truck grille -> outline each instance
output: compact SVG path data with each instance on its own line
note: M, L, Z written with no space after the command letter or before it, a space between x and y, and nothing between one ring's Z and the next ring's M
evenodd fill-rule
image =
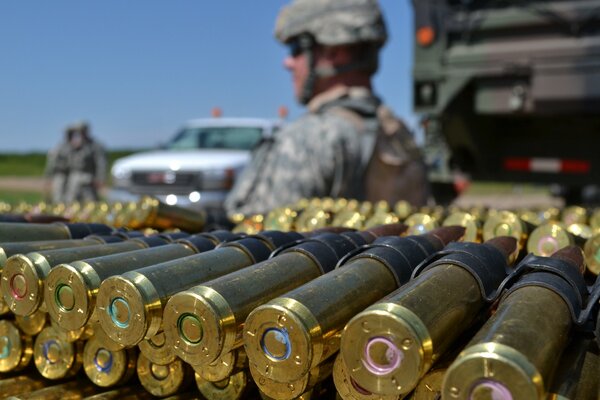
M132 182L134 186L141 187L152 187L157 188L161 187L174 189L175 188L200 188L201 180L200 176L195 173L180 173L160 171L152 171L150 172L134 172L132 175Z

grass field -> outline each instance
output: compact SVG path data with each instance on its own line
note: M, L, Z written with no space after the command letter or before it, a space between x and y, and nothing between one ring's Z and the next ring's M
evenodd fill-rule
M46 162L46 153L26 153L20 154L4 153L0 153L0 180L4 179L18 184L7 184L0 186L0 201L16 204L22 201L33 203L43 200L44 194L43 176ZM133 153L140 150L117 150L107 152L108 168L110 169L115 160Z
M41 176L43 175L46 162L46 153L4 154L0 153L0 176ZM117 151L111 151L107 153L109 168L115 160L135 152L134 150L119 150Z

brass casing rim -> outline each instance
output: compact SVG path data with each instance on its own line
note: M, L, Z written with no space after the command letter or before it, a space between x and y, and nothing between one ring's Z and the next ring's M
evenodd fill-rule
M15 325L11 321L5 320L0 320L0 335L6 336L10 344L9 352L6 357L0 360L0 373L4 373L8 372L21 370L27 366L33 357L33 342L32 337L23 335Z
M8 305L4 300L4 299L0 294L0 316L2 316L6 314L10 311L10 309Z
M167 344L166 336L164 332L160 332L151 338L142 340L138 345L140 352L154 364L165 365L169 364L175 361L177 356L176 356L171 347ZM156 345L153 340L162 335L163 337L163 341L164 343L160 346Z
M567 246L575 244L572 236L560 223L553 221L549 221L535 228L529 235L527 242L527 251L536 255L549 257L556 251ZM551 253L546 253L542 251L540 247L543 243L539 243L544 240L553 240L556 247L555 251Z
M5 265L8 258L5 249L4 251L4 247L0 246L0 274L2 270L2 269Z
M272 398L282 400L290 400L295 399L303 393L304 393L309 386L312 378L315 378L310 373L297 380L293 380L285 382L279 382L268 378L263 375L251 364L250 365L249 370L256 384L261 392Z
M66 330L74 330L81 329L89 320L95 305L95 296L100 285L101 281L91 265L82 261L77 261L70 264L62 264L58 265L51 270L46 280L46 289L44 295L44 300L50 316L60 327ZM61 285L67 285L72 290L74 302L72 309L68 311L61 308L56 302L56 290Z
M28 316L15 315L15 323L19 330L25 334L25 335L34 336L40 333L47 324L47 314L39 310Z
M449 226L456 225L461 226L465 228L465 232L463 236L462 241L469 242L473 242L480 243L482 236L482 225L480 220L475 217L471 214L463 211L459 211L451 214L443 221L442 226Z
M444 398L453 399L469 399L469 392L475 383L483 379L498 381L498 376L505 377L501 382L510 392L514 400L544 400L546 396L543 379L541 375L534 365L529 362L525 356L511 347L499 343L489 342L474 345L465 349L449 367L444 378L442 386L442 394Z
M409 309L396 303L387 302L373 305L353 318L346 326L342 336L340 352L346 363L350 375L355 382L365 389L371 392L386 395L399 395L407 393L414 389L420 379L433 364L433 344L432 339L427 328L418 316ZM403 358L399 366L389 372L383 373L378 376L370 372L363 363L363 352L369 341L375 338L384 338L392 342L398 349L402 349Z
M511 236L517 239L519 249L523 249L526 244L527 237L529 233L526 225L515 213L508 211L501 211L489 216L484 223L483 228L483 240L486 241L498 236L495 231L497 226L501 224L505 224L510 226L511 230L510 234L503 233L501 234Z
M246 369L247 365L247 356L243 347L225 354L213 363L200 366L193 366L197 375L199 375L204 381L213 382L220 382L233 375L237 374L238 371Z
M425 233L437 228L439 224L436 219L431 216L427 214L421 213L414 213L405 219L404 223L409 227L405 233L405 235L416 235Z
M143 340L151 337L159 331L162 319L160 298L153 284L143 274L133 271L125 274L107 278L100 286L96 301L102 328L110 339L127 347L135 346ZM108 311L113 300L119 298L125 299L129 308L130 318L127 327L119 327L113 321Z
M52 327L46 327L36 338L34 344L34 362L37 369L43 377L53 380L73 376L77 373L82 363L82 352L83 342L77 342L70 343L62 339ZM59 360L53 363L48 362L44 354L44 345L51 340L60 348L60 356Z
M162 367L168 368L168 374L162 380L155 377L152 371L152 367L153 363L140 353L137 360L137 374L141 384L145 389L153 395L159 397L169 396L175 394L184 383L186 376L187 368L181 360L177 359L174 362Z
M200 393L208 399L215 400L221 400L242 399L242 396L246 388L248 379L246 370L242 370L234 374L223 379L223 382L226 378L228 381L225 387L215 385L215 382L204 379L200 374L196 373L195 376L196 384Z
M586 241L583 248L587 267L588 271L595 275L600 275L600 234L596 234L587 240Z
M47 260L40 253L28 253L27 255L19 254L14 255L9 258L2 272L2 277L0 285L5 300L11 310L15 315L30 315L39 309L42 303L44 286L44 282L51 268ZM26 282L27 292L23 298L18 300L11 295L12 290L10 282L12 278L20 273L24 278Z
M214 362L222 355L232 350L235 344L237 336L237 325L234 314L225 298L213 289L207 286L197 286L191 289L172 296L165 307L163 318L163 327L168 341L178 356L191 365L206 365ZM201 321L203 333L201 340L193 344L185 340L179 333L179 317L186 314L191 315Z
M125 348L125 346L110 339L99 323L99 321L93 325L93 330L94 332L93 337L101 343L103 347L110 351L116 352Z
M85 343L83 353L83 364L85 373L90 380L96 385L102 387L111 387L125 382L135 370L136 360L135 353L131 349L114 351L110 350L103 346L101 342L94 337ZM111 367L107 371L103 371L97 367L95 362L97 351L104 350L109 352L111 356Z
M351 381L352 379L348 373L342 357L338 355L334 363L333 374L333 380L336 388L340 396L343 400L397 400L398 396L394 395L368 394L359 392L354 386Z
M308 308L296 300L291 298L280 297L275 299L264 305L258 307L252 311L246 320L244 330L244 343L250 361L258 372L268 378L280 382L285 382L297 380L308 374L310 370L320 362L324 346L320 324ZM286 359L278 360L272 358L265 354L261 344L264 333L270 329L282 329L287 332L290 350L290 354Z

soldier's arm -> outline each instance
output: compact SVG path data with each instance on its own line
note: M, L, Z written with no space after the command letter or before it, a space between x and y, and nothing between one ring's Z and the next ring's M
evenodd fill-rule
M95 172L95 181L100 185L104 185L106 181L107 167L106 153L103 147L99 143L94 143L94 150Z
M52 176L55 170L56 160L57 154L57 150L55 147L47 152L46 163L44 172L44 176L48 178Z

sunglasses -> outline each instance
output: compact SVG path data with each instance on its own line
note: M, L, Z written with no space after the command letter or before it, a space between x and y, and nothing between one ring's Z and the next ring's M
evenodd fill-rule
M295 58L307 50L311 48L314 44L314 40L308 35L301 35L296 38L288 43L289 52L290 56Z
M289 55L294 58L297 57L304 52L305 48L301 45L300 40L295 40L289 43L288 42Z

